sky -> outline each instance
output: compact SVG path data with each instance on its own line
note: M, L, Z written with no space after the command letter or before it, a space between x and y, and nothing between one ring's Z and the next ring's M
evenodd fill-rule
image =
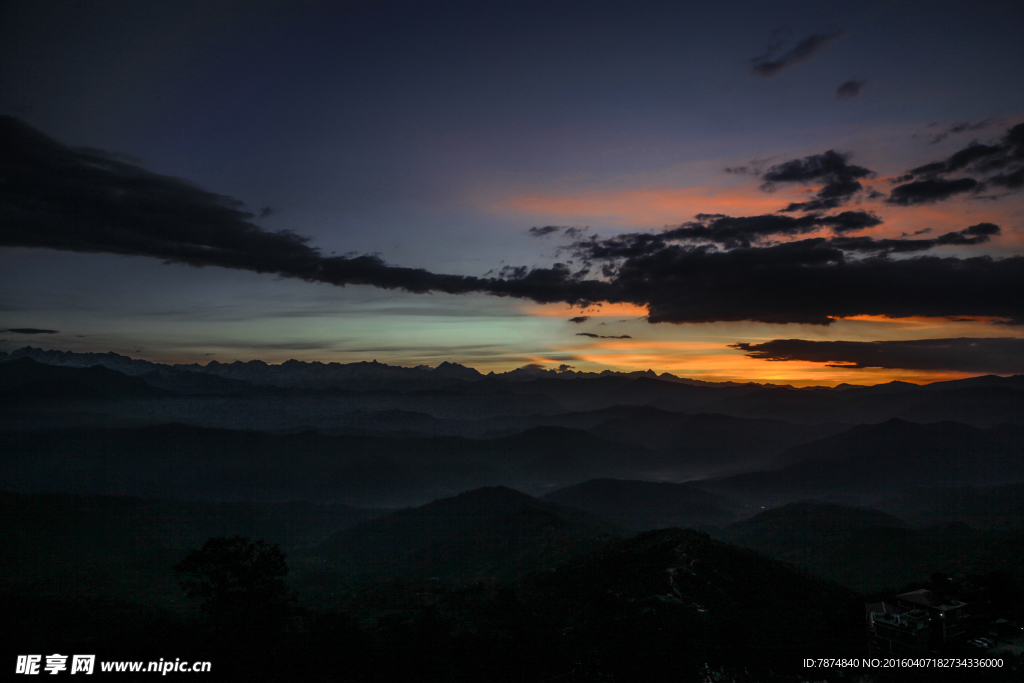
M699 379L826 385L1024 373L1024 8L1019 2L717 2L524 2L12 1L0 5L0 351L26 347L119 353L160 362L370 360L410 366L450 361L497 373L526 365L584 371L651 369Z

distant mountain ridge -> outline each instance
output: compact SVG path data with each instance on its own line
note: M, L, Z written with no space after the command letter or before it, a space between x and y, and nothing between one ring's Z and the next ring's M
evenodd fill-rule
M1005 377L990 375L918 385L897 381L871 386L844 384L833 387L807 387L751 382L709 382L651 370L626 372L607 370L597 373L570 370L560 371L526 367L502 373L483 374L473 368L446 360L435 368L394 366L372 360L349 363L289 360L277 365L258 360L167 365L112 353L85 353L45 349L28 346L9 352L0 352L0 363L26 357L43 364L83 368L98 365L135 377L143 377L154 386L184 393L234 393L257 386L311 389L346 386L361 390L369 387L454 388L461 390L493 390L496 383L518 393L518 385L527 385L532 391L573 396L582 401L580 389L569 389L579 381L614 380L635 382L615 385L647 403L655 392L670 403L660 406L670 410L680 409L679 396L662 385L720 390L712 395L723 404L715 411L740 416L786 419L793 412L816 408L816 421L843 421L820 418L822 411L828 412L832 407L863 403L864 399L960 389L1002 389L1024 392L1024 375ZM699 403L709 403L709 396L684 394L692 397L701 396ZM833 397L823 406L815 405L825 396ZM618 403L638 403L626 396Z
M575 379L606 377L649 378L701 386L777 386L768 384L725 382L711 382L680 377L667 373L658 374L651 370L627 372L607 370L597 373L521 368L503 373L483 374L471 367L446 361L434 368L427 366L407 367L390 365L373 360L348 363L290 360L277 365L258 360L223 363L212 359L206 366L195 363L171 365L127 357L113 352L87 353L43 349L27 346L11 352L0 352L0 362L27 357L42 363L75 367L104 366L132 376L169 369L211 374L257 385L312 388L330 386L341 381L356 379L405 379L442 378L475 381L486 377L512 382L529 382L540 378Z

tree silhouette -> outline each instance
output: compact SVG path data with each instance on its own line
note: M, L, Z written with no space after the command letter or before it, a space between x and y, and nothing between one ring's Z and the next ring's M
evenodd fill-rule
M251 635L278 631L285 625L293 598L284 581L288 571L286 557L278 545L259 540L254 542L247 537L235 536L231 538L217 537L208 539L201 549L192 551L174 567L180 585L188 597L199 600L201 609L212 618L215 632Z

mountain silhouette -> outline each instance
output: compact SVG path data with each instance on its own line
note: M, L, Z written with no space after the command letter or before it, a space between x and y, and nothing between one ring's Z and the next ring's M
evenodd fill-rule
M61 367L37 362L26 356L0 363L0 400L7 402L48 401L69 401L152 398L167 396L166 392L151 386L144 381L98 365L86 368Z

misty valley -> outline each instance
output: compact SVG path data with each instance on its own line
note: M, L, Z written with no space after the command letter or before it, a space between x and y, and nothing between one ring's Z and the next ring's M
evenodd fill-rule
M8 654L90 653L108 661L174 658L213 662L204 680L784 681L1019 680L1024 646L1024 376L990 375L923 385L895 382L873 386L810 387L692 380L649 371L588 373L524 368L488 375L455 363L407 368L378 363L247 362L169 365L106 354L49 351L28 347L0 355L0 594ZM1000 666L870 668L867 661L1000 661Z

